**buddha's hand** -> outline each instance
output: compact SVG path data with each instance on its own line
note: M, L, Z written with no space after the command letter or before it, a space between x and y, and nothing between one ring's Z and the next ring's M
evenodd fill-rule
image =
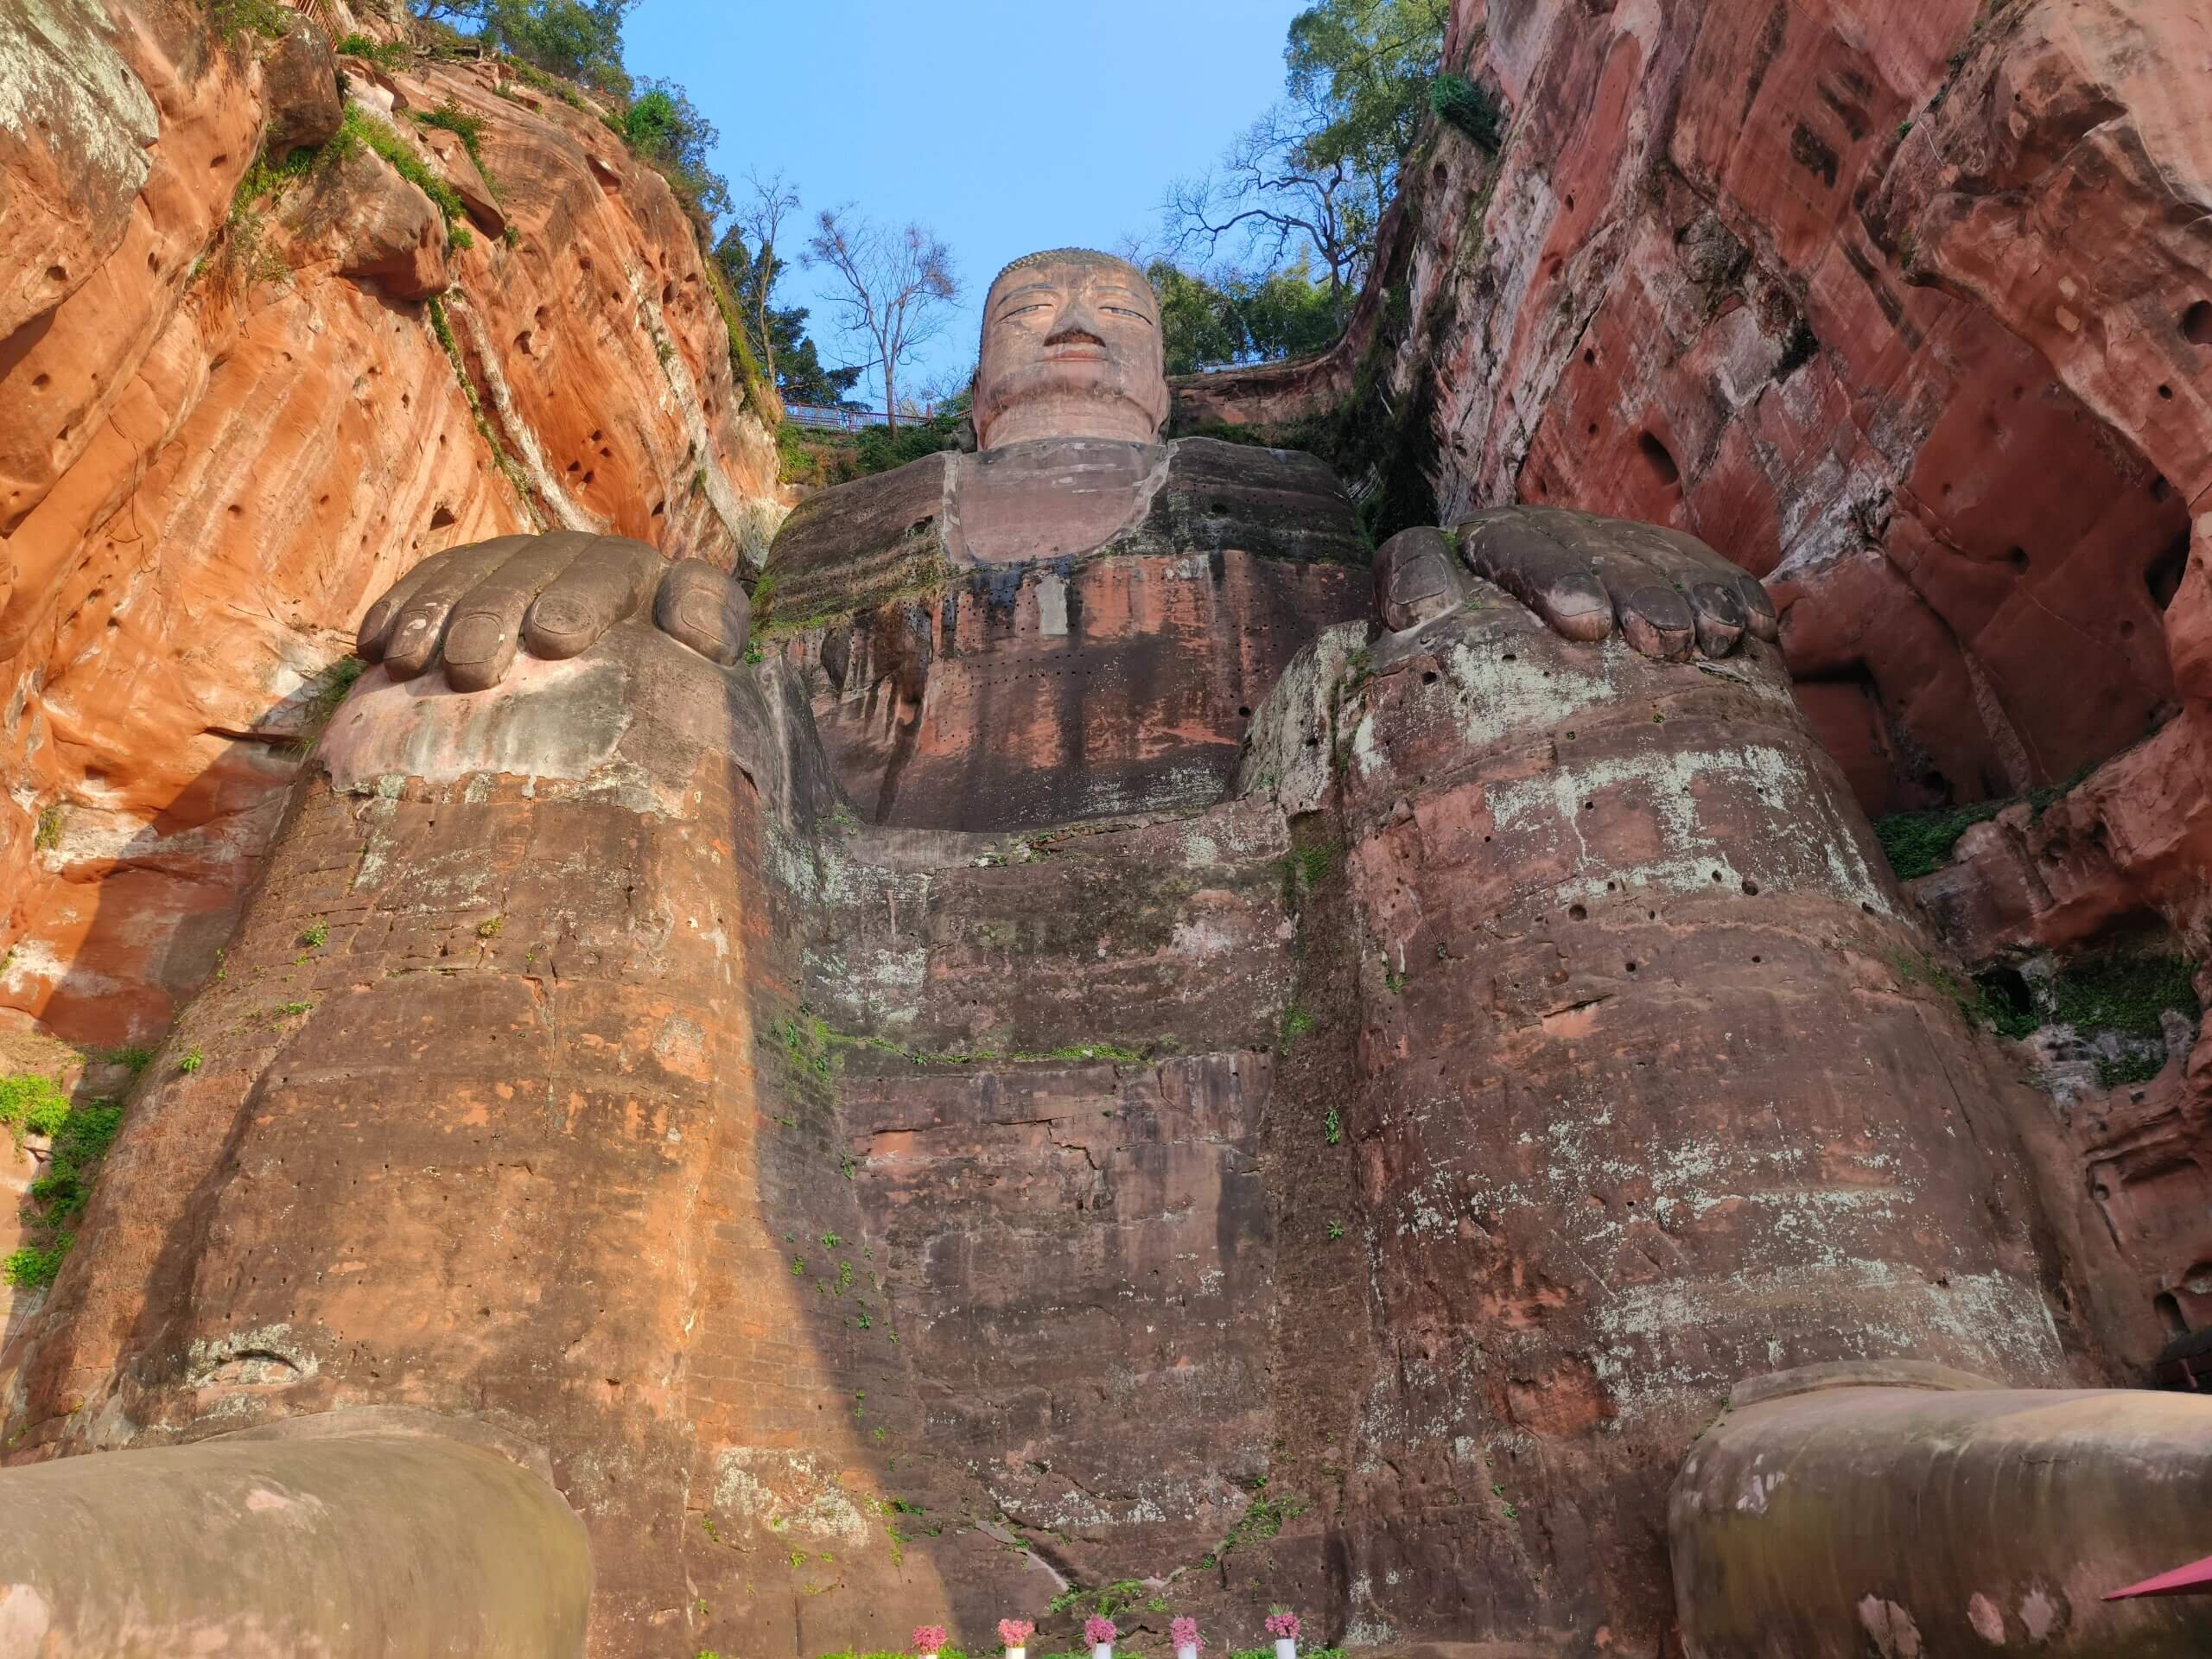
M1761 583L1696 539L1676 530L1552 508L1511 506L1484 510L1461 521L1456 530L1457 554L1468 569L1517 597L1562 637L1582 641L1603 641L1618 627L1629 643L1648 657L1685 661L1695 650L1712 658L1726 656L1746 632L1771 643L1779 635L1777 613Z
M398 679L412 678L442 660L447 682L458 691L486 690L505 677L520 652L547 660L574 658L588 649L618 622L648 612L658 628L721 666L735 663L747 648L750 616L747 597L734 579L700 560L669 561L650 546L627 538L566 531L505 537L435 553L410 571L370 607L359 629L357 652Z

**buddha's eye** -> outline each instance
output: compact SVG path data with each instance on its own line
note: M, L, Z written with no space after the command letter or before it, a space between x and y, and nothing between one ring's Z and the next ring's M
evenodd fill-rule
M1109 314L1133 318L1149 323L1150 320L1144 313L1133 308L1110 305L1107 305L1100 308Z
M1046 302L1034 302L1001 311L1000 317L1003 320L1050 308Z

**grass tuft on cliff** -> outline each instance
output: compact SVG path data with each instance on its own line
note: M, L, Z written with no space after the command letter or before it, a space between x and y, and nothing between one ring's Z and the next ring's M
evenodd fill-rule
M411 118L419 124L441 129L455 134L494 196L500 194L496 182L480 149L480 140L486 124L485 118L467 113L449 98L434 111L410 111Z
M454 252L465 251L474 245L474 236L467 223L466 208L451 186L432 171L420 156L387 124L358 105L348 104L340 130L326 145L321 158L336 162L364 147L393 168L403 178L423 191L438 207L447 224L450 247Z
M2037 817L2083 781L2094 769L2094 764L2082 766L2065 778L2018 796L1923 811L1888 815L1873 820L1873 829L1896 876L1904 881L1928 875L1948 864L1955 844L1970 826L1993 818L2011 805L2024 801Z
M0 1078L0 1122L19 1139L27 1133L50 1138L45 1170L29 1186L23 1210L29 1241L0 1261L0 1274L16 1288L40 1288L52 1283L70 1247L98 1168L119 1128L124 1108L109 1099L73 1104L51 1079L35 1075Z

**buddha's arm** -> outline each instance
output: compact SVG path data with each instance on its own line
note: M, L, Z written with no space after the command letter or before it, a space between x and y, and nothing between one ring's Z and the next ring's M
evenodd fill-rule
M636 540L582 532L511 536L447 550L422 561L372 606L359 626L358 653L398 679L413 678L442 664L448 683L462 691L482 690L504 680L520 654L556 660L575 657L591 647L616 623L648 611L660 630L721 665L734 664L746 649L750 612L745 592L729 575L699 560L667 561L658 551Z

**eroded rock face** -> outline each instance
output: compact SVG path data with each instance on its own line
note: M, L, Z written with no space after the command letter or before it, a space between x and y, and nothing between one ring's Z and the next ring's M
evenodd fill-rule
M1497 152L1440 121L1408 162L1403 192L1347 340L1319 359L1194 378L1178 385L1180 430L1226 420L1288 426L1383 387L1334 430L1413 498L1433 486L1441 522L1491 504L1547 501L1683 527L1766 581L1798 702L1862 805L1877 814L2050 791L2099 767L2060 807L2013 811L1961 842L1961 863L1923 887L1950 943L1976 971L2111 947L2164 924L2163 951L2206 959L2203 639L2212 629L2200 568L2212 486L2212 161L2201 111L2212 37L2200 8L2064 0L1811 11L1753 0L1656 9L1500 8L1455 5L1446 58L1501 99L1508 119ZM2014 1096L2086 1317L2115 1376L2135 1377L2212 1278L2212 1236L2202 1224L2208 1057L2202 1049L2153 1082ZM2010 1069L2051 1071L2029 1045Z
M389 77L392 130L472 203L474 247L456 253L434 205L363 149L232 211L233 192L263 149L317 143L336 125L338 86L322 25L303 15L280 43L248 30L226 48L197 8L43 8L0 25L0 81L41 110L45 137L0 137L10 190L0 216L0 710L1 1012L84 1042L134 1041L157 1032L212 965L280 812L323 673L343 657L365 604L422 556L458 541L547 524L612 530L722 563L759 560L776 518L773 450L729 370L727 335L689 224L667 187L591 114L503 79L494 64L429 66ZM493 183L410 116L451 102L486 122L480 147Z

